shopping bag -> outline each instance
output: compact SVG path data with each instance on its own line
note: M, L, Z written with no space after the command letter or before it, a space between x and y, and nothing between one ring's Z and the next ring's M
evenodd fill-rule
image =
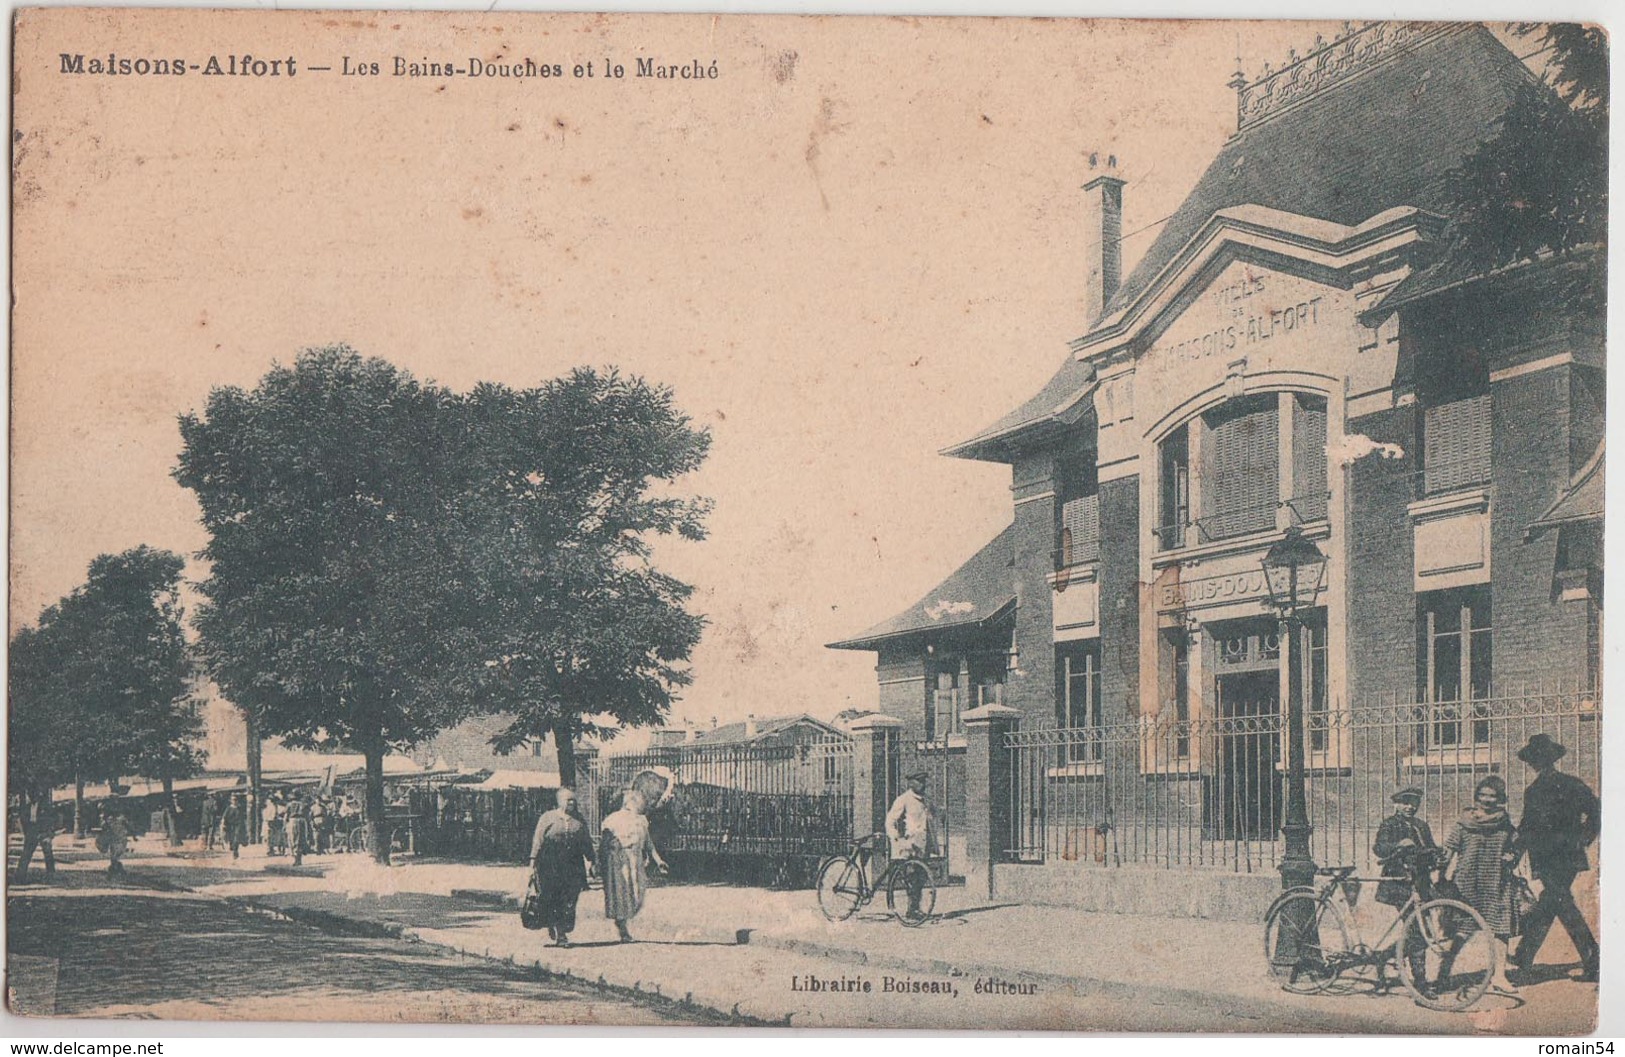
M520 910L521 925L526 929L533 931L543 929L545 922L541 895L537 876L532 872L525 896L521 903Z

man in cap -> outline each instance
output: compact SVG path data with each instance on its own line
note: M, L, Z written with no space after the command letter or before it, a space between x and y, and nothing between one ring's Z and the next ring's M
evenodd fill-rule
M1600 832L1600 801L1581 779L1556 770L1556 762L1566 754L1567 748L1543 733L1537 733L1516 755L1537 774L1524 793L1524 811L1518 830L1520 845L1527 852L1533 877L1542 882L1542 890L1523 927L1523 936L1512 959L1515 970L1522 975L1530 969L1554 919L1562 923L1580 956L1583 967L1577 979L1590 983L1598 980L1599 944L1573 897L1571 887L1578 873L1590 869L1586 850Z
M885 819L886 834L890 840L891 856L895 859L926 859L933 850L931 843L934 836L931 825L932 809L924 794L930 775L923 770L905 776L909 787L895 799ZM924 885L912 880L908 889L908 912L911 917L919 915Z
M1416 816L1424 794L1422 789L1413 786L1400 789L1390 796L1396 808L1379 826L1373 849L1381 866L1381 877L1393 879L1380 881L1375 898L1378 902L1398 908L1404 906L1413 891L1412 879L1417 854L1436 847L1429 825ZM1410 936L1408 930L1403 955L1409 960L1413 978L1425 994L1428 988L1426 973L1426 948L1420 937Z

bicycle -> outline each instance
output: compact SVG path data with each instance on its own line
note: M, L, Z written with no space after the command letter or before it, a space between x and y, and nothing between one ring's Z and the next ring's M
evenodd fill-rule
M1387 967L1397 961L1399 978L1418 1003L1433 1010L1464 1011L1479 1001L1499 974L1500 947L1478 910L1459 900L1433 897L1431 875L1441 860L1437 849L1428 849L1413 856L1408 868L1412 891L1397 915L1374 944L1367 944L1352 911L1361 883L1396 878L1354 878L1354 865L1318 869L1316 874L1329 879L1315 887L1298 886L1280 894L1265 914L1265 955L1271 972L1285 990L1298 994L1326 993L1343 975L1364 968L1375 968L1378 991L1387 991Z
M343 849L351 853L364 853L368 851L368 829L364 822L358 822L342 840ZM392 827L389 837L389 848L392 853L404 853L409 847L408 833L401 827Z
M870 903L879 891L885 890L888 910L906 927L917 927L931 918L936 903L936 887L928 867L922 860L892 858L872 885L869 880L869 865L880 842L887 839L885 833L875 833L853 841L847 855L830 857L820 868L817 881L818 902L822 912L830 921L840 921L851 917L861 907ZM917 906L911 910L910 889L920 892Z

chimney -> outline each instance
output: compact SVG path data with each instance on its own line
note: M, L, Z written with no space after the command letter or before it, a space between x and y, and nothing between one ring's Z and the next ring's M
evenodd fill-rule
M1093 327L1121 282L1121 225L1123 180L1116 176L1117 161L1115 156L1107 156L1105 171L1093 176L1083 185L1085 229L1085 286L1083 299L1086 327ZM1099 154L1090 154L1089 159L1090 170L1096 170L1099 165Z
M755 736L757 732L757 719L754 713L746 716L745 725L745 737L750 738Z

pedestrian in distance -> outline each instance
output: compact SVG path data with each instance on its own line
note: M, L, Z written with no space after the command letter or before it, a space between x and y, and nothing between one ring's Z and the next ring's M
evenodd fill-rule
M645 861L652 862L663 874L669 870L650 839L648 821L645 815L646 804L643 793L629 789L623 796L623 807L603 819L599 844L599 871L604 883L605 916L615 921L620 943L634 942L627 923L640 912L644 901L646 886Z
M240 847L245 841L246 805L243 796L239 795L232 798L222 817L222 827L224 840L230 848L233 860L240 858Z
M890 843L890 854L893 859L927 859L937 853L933 809L925 794L930 775L923 770L905 776L909 787L896 797L885 819L886 834ZM920 913L924 879L911 872L908 885L908 914L916 918Z
M216 843L216 831L218 823L218 806L214 796L205 796L200 811L200 836L203 850L212 850Z
M1580 982L1598 981L1600 952L1596 938L1570 891L1578 874L1590 868L1587 850L1600 833L1600 802L1585 782L1555 768L1568 749L1544 733L1533 735L1516 756L1537 773L1524 795L1524 811L1518 827L1521 848L1528 856L1532 875L1543 887L1523 926L1523 934L1513 958L1515 973L1526 978L1554 920L1562 923L1581 958Z
M287 850L285 819L285 810L281 793L277 791L267 798L262 808L262 819L265 829L265 837L268 855L278 855L285 854Z
M535 881L544 912L544 922L555 946L570 947L569 933L575 929L578 898L586 887L594 853L590 836L578 810L576 794L568 787L557 791L556 807L542 814L535 829L531 849L531 859Z
M49 878L55 877L56 867L53 842L58 826L57 815L49 790L43 794L30 799L22 805L21 827L23 832L23 842L13 878L14 883L24 883L27 879L30 864L36 847L42 852L45 876Z
M1380 865L1381 880L1375 897L1378 902L1401 909L1409 900L1418 880L1425 884L1428 876L1421 859L1424 853L1437 850L1429 825L1417 816L1424 791L1417 787L1406 787L1395 792L1390 799L1395 804L1394 812L1379 825L1373 849ZM1413 977L1421 989L1426 993L1426 947L1422 937L1407 928L1405 947L1401 954L1408 959Z
M1449 856L1443 875L1455 884L1461 899L1480 913L1499 944L1496 975L1490 988L1505 995L1516 994L1516 989L1506 976L1507 948L1517 929L1517 909L1513 870L1518 857L1516 831L1506 810L1507 790L1505 781L1495 774L1481 779L1474 788L1474 804L1454 823L1443 845Z
M285 828L289 849L292 853L294 866L302 865L304 855L310 848L309 804L304 796L296 796L290 800L286 810Z
M330 840L329 815L325 796L317 795L310 803L310 823L312 838L312 848L317 855L327 853Z
M108 856L109 862L107 873L109 877L123 876L125 872L122 860L129 853L130 835L128 825L120 808L115 805L104 810L101 829L96 839L96 845L99 851Z

